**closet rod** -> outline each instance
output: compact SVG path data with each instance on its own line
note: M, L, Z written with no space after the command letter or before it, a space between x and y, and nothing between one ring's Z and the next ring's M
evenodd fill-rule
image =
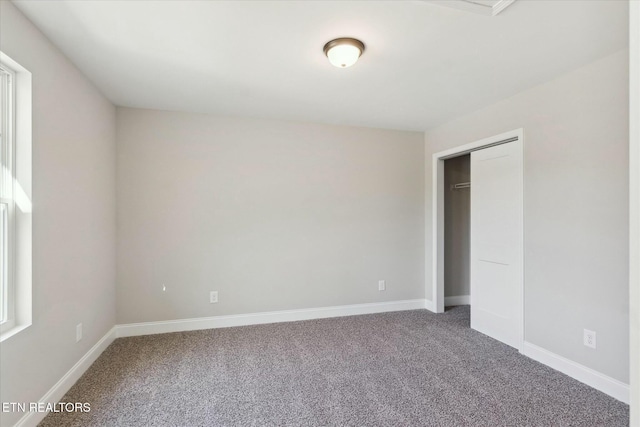
M469 182L465 182L463 183L459 183L451 185L451 190L455 190L460 189L469 188L471 187L471 183Z

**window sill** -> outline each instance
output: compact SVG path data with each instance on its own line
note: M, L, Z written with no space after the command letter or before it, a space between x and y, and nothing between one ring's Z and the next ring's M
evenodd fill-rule
M25 324L17 325L6 331L1 333L0 336L0 342L4 342L6 340L31 326L31 323L27 323L29 324Z

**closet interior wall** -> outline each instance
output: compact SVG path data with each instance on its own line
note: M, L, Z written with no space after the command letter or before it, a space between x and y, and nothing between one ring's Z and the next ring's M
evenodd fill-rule
M470 246L470 188L459 184L470 183L470 154L445 160L445 179L445 237L444 282L445 298L449 297L470 296L470 260L469 256ZM449 305L446 300L444 304Z

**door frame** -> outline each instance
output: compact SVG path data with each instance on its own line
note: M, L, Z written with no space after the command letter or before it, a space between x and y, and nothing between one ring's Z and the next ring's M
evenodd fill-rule
M432 154L432 228L433 232L432 241L432 297L431 301L432 311L436 313L444 313L444 195L446 190L444 186L444 160L466 154L485 148L510 142L514 142L521 158L523 159L524 147L524 130L520 128L514 130ZM524 214L524 176L521 180L522 185L520 197L521 205L520 214L522 218L520 231L523 244L520 255L520 276L519 293L520 297L519 306L519 350L522 350L522 344L524 340Z

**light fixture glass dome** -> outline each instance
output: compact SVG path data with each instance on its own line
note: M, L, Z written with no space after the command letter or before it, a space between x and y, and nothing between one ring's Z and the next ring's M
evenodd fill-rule
M326 44L323 49L331 64L337 67L342 68L350 67L355 64L364 51L364 44L359 40L351 38L339 38L331 41Z

